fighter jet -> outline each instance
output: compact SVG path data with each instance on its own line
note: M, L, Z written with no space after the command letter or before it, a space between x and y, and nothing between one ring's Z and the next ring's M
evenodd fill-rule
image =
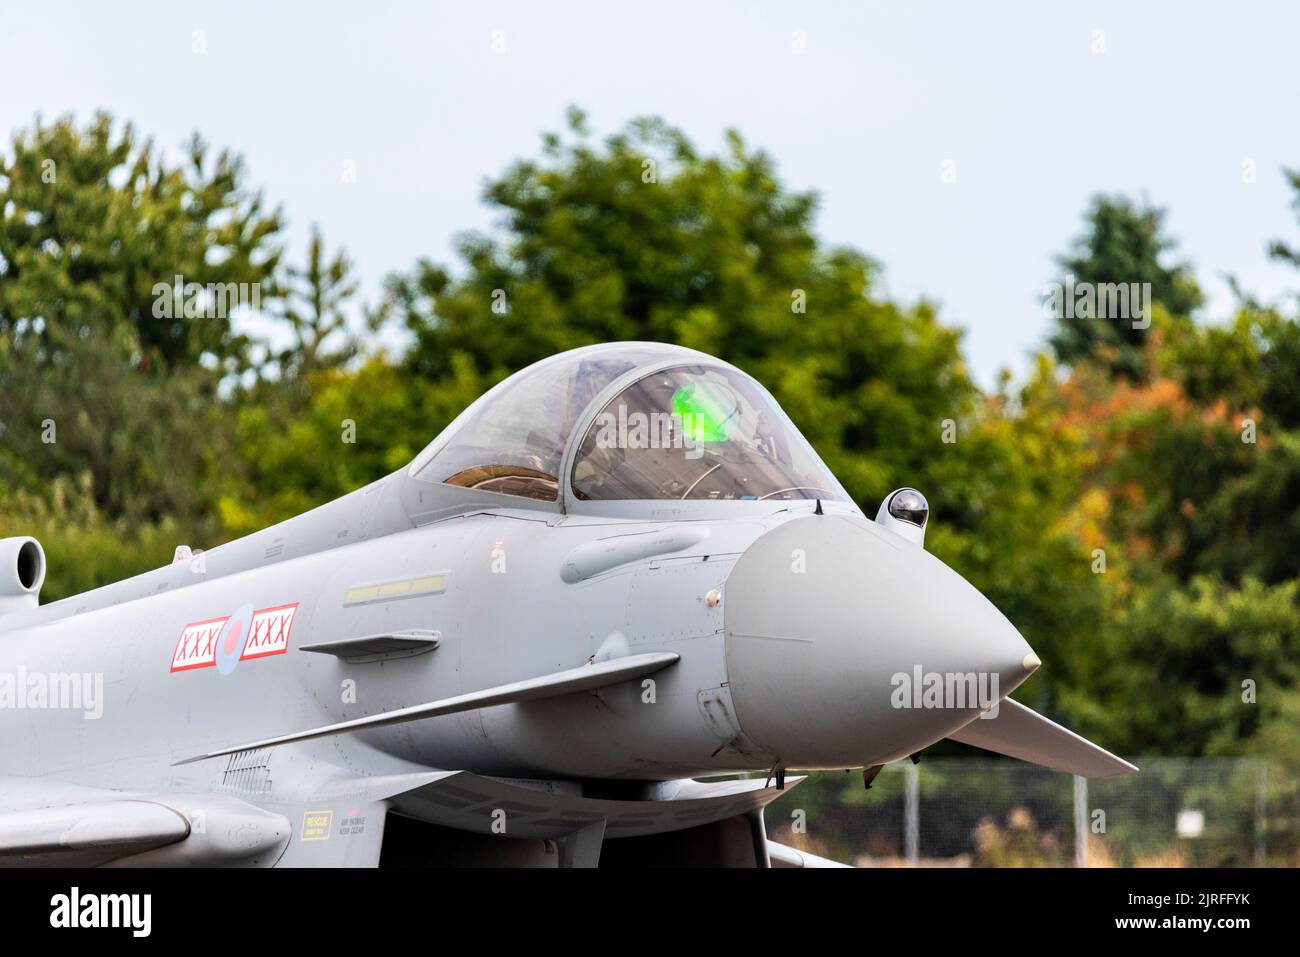
M312 511L201 553L182 546L169 566L40 607L46 555L30 536L0 541L0 862L11 865L252 866L497 865L566 866L677 864L819 866L833 863L766 839L762 808L798 782L787 770L864 768L864 777L947 738L1090 778L1132 772L1135 767L1006 697L1041 664L1017 630L980 592L923 547L930 509L917 489L897 489L867 518L761 384L734 366L697 351L658 343L609 343L565 352L522 370L482 395L405 468Z

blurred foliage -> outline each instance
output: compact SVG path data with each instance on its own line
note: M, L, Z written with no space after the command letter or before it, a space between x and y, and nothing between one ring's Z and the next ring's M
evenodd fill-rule
M983 867L1057 867L1066 865L1070 859L1070 846L1064 844L1051 832L1041 833L1034 815L1024 807L1016 806L1010 811L1004 827L1000 827L994 819L989 817L981 819L974 830L975 852L973 865Z
M1065 273L1058 281L1062 286L1120 284L1148 284L1151 304L1160 304L1178 323L1188 323L1192 312L1202 304L1203 297L1187 263L1167 265L1161 260L1175 245L1164 231L1165 210L1136 204L1124 197L1096 196L1085 215L1086 228L1070 253L1058 259ZM1105 315L1099 303L1095 315L1081 315L1073 310L1063 310L1050 341L1060 359L1069 365L1082 360L1101 363L1112 374L1140 380L1146 376L1149 357L1144 348L1152 330L1131 316Z
M44 601L60 599L153 569L169 561L179 542L205 542L214 540L222 532L211 518L165 518L151 523L108 515L94 503L90 473L82 472L77 480L58 478L38 495L22 491L6 496L0 509L0 538L28 534L40 540L46 552L48 571L42 597Z
M274 278L281 251L277 243L282 222L278 212L264 212L260 195L246 189L242 160L224 151L215 157L197 133L185 147L185 158L178 166L166 163L150 141L140 141L129 125L117 133L108 117L100 113L82 130L69 119L16 132L0 167L0 327L7 355L43 367L77 359L82 344L91 338L112 342L143 367L185 368L206 356L233 370L247 359L249 340L235 333L230 316L204 315L201 321L158 317L156 285L184 277L184 283L264 283Z
M300 390L277 382L262 383L240 402L232 427L242 460L239 481L230 483L217 504L222 523L230 535L246 534L330 500L406 466L425 445L487 387L483 379L460 360L449 376L437 383L411 375L379 353L353 369L321 369L307 377L308 398L303 401Z
M192 318L176 311L177 292L192 283L265 285L271 299L279 260L280 215L263 211L260 197L245 188L242 161L224 152L215 157L197 135L186 145L180 165L167 165L149 141L140 142L131 127L116 132L108 116L98 115L82 130L68 119L16 133L0 167L0 486L38 490L59 478L89 472L94 503L113 518L155 522L167 515L191 515L208 510L231 452L218 408L221 377L247 369L253 342L237 332L228 309L208 308Z
M564 131L546 136L538 156L517 161L483 188L498 228L462 237L457 268L417 259L372 309L358 303L350 258L314 230L301 263L285 256L280 212L267 211L238 158L191 140L178 163L102 115L80 128L70 119L17 132L0 160L0 534L37 534L51 558L46 598L61 597L166 563L178 542L206 548L320 504L402 467L468 403L509 372L568 347L623 338L679 342L726 358L765 382L868 515L891 488L917 485L934 508L927 546L988 594L1048 663L1017 696L1122 753L1213 755L1272 753L1300 763L1300 608L1300 325L1293 310L1241 297L1225 323L1193 318L1203 299L1189 266L1172 262L1161 210L1120 197L1096 197L1085 214L1085 231L1058 263L1077 282L1151 282L1154 309L1149 329L1107 319L1059 321L1023 380L1006 373L985 393L969 377L960 338L930 302L896 303L881 293L881 266L860 250L826 246L814 233L818 197L784 187L771 157L729 132L722 155L705 155L665 121L644 118L597 142L576 109ZM273 351L234 316L157 319L155 285L192 281L262 283L263 316L280 325L289 344ZM995 820L984 854L1025 854L1036 832ZM389 353L366 347L365 331L387 324L405 331L410 345ZM1270 247L1280 261L1298 261L1285 237Z

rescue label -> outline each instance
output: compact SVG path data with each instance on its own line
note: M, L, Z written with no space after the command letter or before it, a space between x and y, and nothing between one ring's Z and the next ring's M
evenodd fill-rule
M324 841L330 838L333 813L331 809L325 811L305 811L303 819L301 841Z

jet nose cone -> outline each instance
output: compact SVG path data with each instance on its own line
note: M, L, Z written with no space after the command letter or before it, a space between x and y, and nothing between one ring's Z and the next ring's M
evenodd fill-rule
M933 556L919 549L912 549L911 562L899 562L896 571L923 581L928 598L918 613L896 623L902 632L911 628L917 634L918 652L932 655L935 665L962 672L973 671L998 675L1000 695L1005 696L1027 678L1042 663L1014 625L978 590L957 573Z
M738 719L745 735L790 767L843 767L880 763L908 755L951 733L1016 688L1040 663L1015 627L980 592L932 555L860 517L816 516L790 521L763 535L741 557L726 584L725 615L728 676Z

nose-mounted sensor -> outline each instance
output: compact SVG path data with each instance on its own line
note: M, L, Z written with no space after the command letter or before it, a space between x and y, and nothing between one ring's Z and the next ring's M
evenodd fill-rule
M910 541L923 546L925 530L929 515L928 502L920 492L910 487L905 487L894 491L887 496L882 503L875 519L877 523Z

